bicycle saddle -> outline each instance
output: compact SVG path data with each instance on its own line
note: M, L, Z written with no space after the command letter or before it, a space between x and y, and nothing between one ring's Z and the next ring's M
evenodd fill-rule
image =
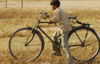
M67 17L70 19L76 19L78 17Z

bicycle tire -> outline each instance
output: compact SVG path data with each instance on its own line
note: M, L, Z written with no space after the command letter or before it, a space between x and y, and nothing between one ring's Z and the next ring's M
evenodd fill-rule
M70 48L70 51L72 55L73 59L80 61L86 61L91 60L95 58L99 51L100 43L99 37L95 30L89 27L80 26L82 27L78 27L70 31L68 38L68 44ZM77 44L78 46L80 41L81 42L82 40L84 42L85 41L85 45L82 47L83 46L80 47L76 46L78 47L74 46ZM84 37L84 34L87 34L87 36L85 35ZM89 43L92 42L94 43ZM89 47L92 46L94 47ZM84 40L88 40L86 41ZM85 38L86 37L88 38ZM77 49L78 48L80 49Z
M15 59L23 61L27 61L32 60L32 61L38 58L42 52L44 48L44 41L43 37L40 33L40 32L36 30L34 34L35 34L34 38L33 39L33 34L31 35L29 40L28 43L30 41L29 45L25 46L25 42L28 36L30 31L32 31L32 28L22 28L14 32L10 38L9 43L9 49L11 54ZM35 44L34 41L31 40L35 40ZM37 40L34 39L35 37L36 39Z

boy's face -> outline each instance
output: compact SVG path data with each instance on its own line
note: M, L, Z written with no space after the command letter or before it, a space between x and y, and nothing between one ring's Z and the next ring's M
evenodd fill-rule
M57 5L51 5L52 10L55 10L57 7Z

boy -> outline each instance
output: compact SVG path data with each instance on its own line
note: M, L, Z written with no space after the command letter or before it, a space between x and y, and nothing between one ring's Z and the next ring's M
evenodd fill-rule
M70 23L68 17L65 12L61 9L59 8L60 6L60 1L58 0L52 0L50 4L52 9L54 10L54 17L52 18L50 18L49 24L56 23L58 26L59 27L57 31L56 29L56 31L53 35L53 39L56 44L58 44L58 39L61 35L62 39L62 46L66 54L67 60L66 64L67 63L74 63L72 62L73 60L73 59L69 50L68 41L68 34L70 31ZM51 55L61 56L61 52L60 49L58 49L53 43L53 51L56 51ZM46 14L48 15L45 16L46 18L50 16L51 15Z

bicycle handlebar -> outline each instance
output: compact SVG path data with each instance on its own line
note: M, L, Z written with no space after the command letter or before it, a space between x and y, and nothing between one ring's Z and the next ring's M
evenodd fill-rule
M76 19L78 17L67 17L70 19L75 19L76 21L76 23L83 25L88 25L89 26L91 24L88 24L80 22ZM40 11L40 15L46 15L48 13ZM39 22L42 23L50 23L48 22ZM43 18L45 19L44 16ZM53 21L53 23L54 23L54 22Z
M40 11L39 14L42 15L40 14L45 15L48 13Z

